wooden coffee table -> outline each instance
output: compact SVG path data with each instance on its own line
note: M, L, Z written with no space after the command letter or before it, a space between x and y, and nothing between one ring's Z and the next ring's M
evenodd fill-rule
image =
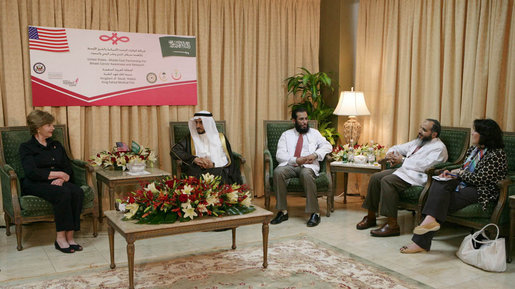
M236 228L240 226L262 223L263 251L263 267L267 268L267 257L268 243L269 223L273 215L273 213L257 206L255 211L248 214L218 217L203 217L187 222L176 222L172 224L149 225L147 224L136 224L136 221L122 221L123 215L120 211L106 211L105 215L107 219L110 254L111 263L109 268L113 269L116 267L114 259L114 231L119 232L125 239L127 243L127 249L129 276L129 288L134 288L134 259L135 247L134 242L137 240L184 233L215 230L228 228L232 228L232 249L236 249Z

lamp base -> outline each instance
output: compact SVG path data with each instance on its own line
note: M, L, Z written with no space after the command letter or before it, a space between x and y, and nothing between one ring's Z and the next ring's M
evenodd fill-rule
M343 131L345 143L350 143L354 144L358 143L361 131L361 124L357 121L355 116L349 116L349 118L344 124L344 133Z

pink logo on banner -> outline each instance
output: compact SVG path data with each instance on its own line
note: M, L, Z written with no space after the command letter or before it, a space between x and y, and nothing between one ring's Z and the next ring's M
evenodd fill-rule
M110 37L107 35L101 35L99 38L100 40L105 41L109 41L111 40L113 45L117 45L119 43L117 43L118 41L125 42L129 42L130 39L129 38L125 36L119 37L118 38L117 33L112 33L112 36Z

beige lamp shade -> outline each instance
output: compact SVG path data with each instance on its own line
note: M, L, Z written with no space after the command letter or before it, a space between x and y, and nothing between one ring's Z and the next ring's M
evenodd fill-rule
M370 115L370 113L365 102L364 96L363 92L355 91L345 91L341 92L338 104L334 112L335 115L354 116L366 115Z
M346 121L344 125L344 139L345 143L355 144L358 143L361 131L361 127L360 123L356 120L355 116L370 115L370 113L365 102L364 96L363 92L353 91L353 89L350 91L345 91L341 92L338 104L333 114L345 116L349 116L349 120Z

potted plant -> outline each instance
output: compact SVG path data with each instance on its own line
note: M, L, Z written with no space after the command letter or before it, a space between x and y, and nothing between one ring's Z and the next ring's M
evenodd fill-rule
M340 136L335 127L329 127L331 123L331 119L334 109L326 104L321 94L322 89L327 88L331 93L335 90L332 86L332 80L326 73L322 72L311 73L308 69L301 67L302 71L286 79L288 93L301 98L301 102L292 104L292 110L300 106L306 108L309 118L318 121L318 128L321 134L334 146L339 136Z

